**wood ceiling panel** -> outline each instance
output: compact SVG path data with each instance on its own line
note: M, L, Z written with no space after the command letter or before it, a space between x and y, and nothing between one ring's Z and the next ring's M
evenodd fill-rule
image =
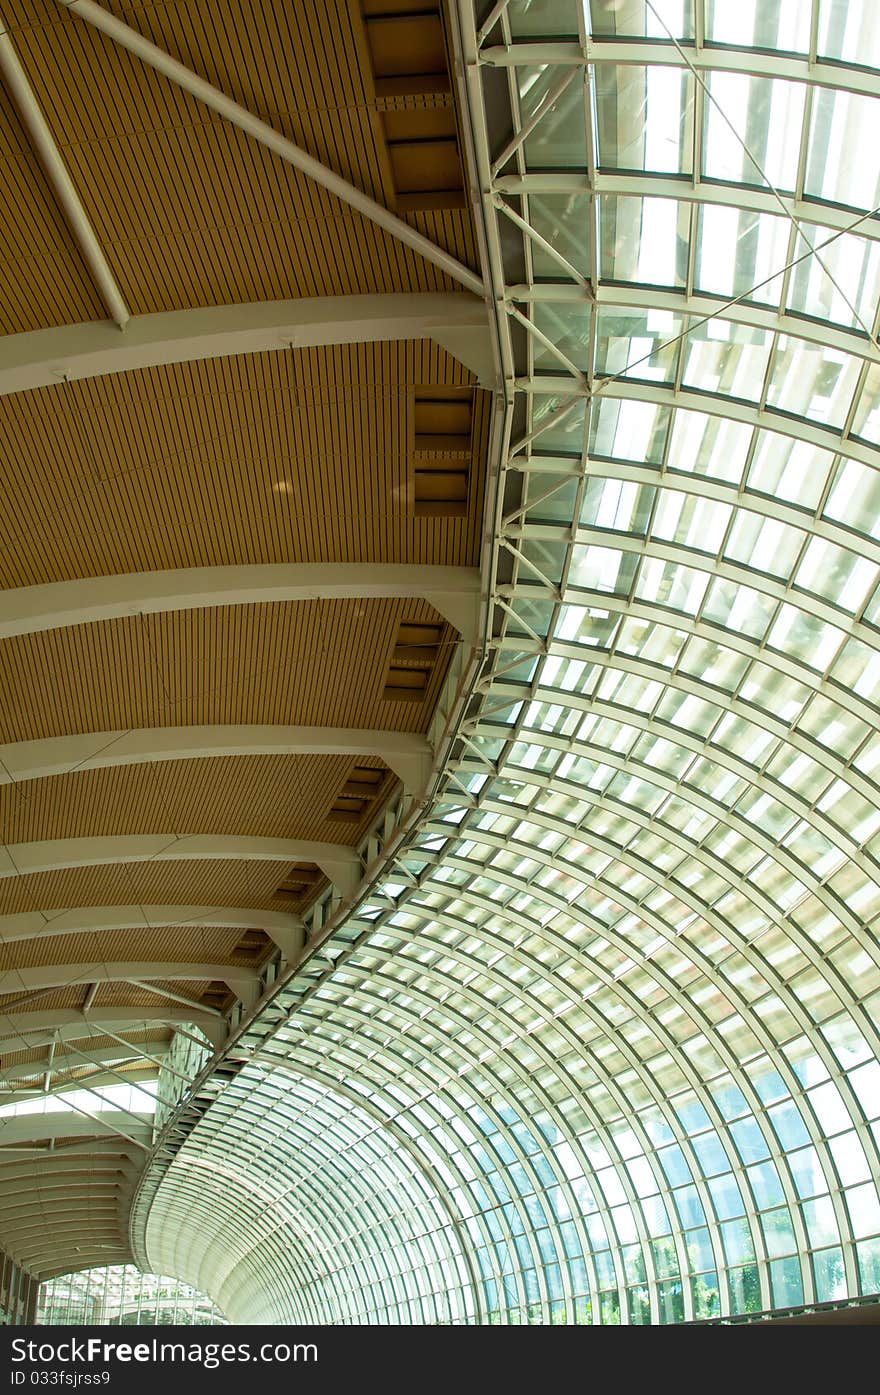
M59 986L47 992L41 992L22 986L20 990L15 990L0 995L0 1035L4 1029L4 1014L15 1008L16 1013L31 1010L42 1013L56 1008L60 1009L81 1008L89 986L88 981L82 981L77 978L65 986ZM108 985L109 991L117 985Z
M12 6L10 22L20 58L131 312L138 313L262 299L377 291L455 289L448 277L339 200L81 20L63 15L47 0L44 8ZM213 6L194 3L139 7L124 17L143 33L381 204L389 199L387 163L364 84L363 65L347 0L306 0L295 5L265 2ZM468 214L446 224L447 249L460 259L475 260L474 240Z
M327 818L337 791L343 786L355 763L350 756L277 756L273 755L180 760L82 771L0 787L0 825L6 842L13 843L55 839L172 832L180 836L202 833L306 839L349 844L357 833L357 826L346 829Z
M49 1052L48 1046L41 1046L19 1051L13 1050L4 1050L2 1057L2 1067L5 1072L16 1066L34 1062L35 1074L42 1076L40 1065L45 1063ZM126 1040L139 1044L147 1051L151 1051L157 1044L166 1043L170 1040L171 1032L168 1027L159 1026L146 1029L134 1029L125 1031ZM107 1048L121 1048L119 1043L109 1036L100 1034L100 1029L95 1027L96 1035L90 1038L88 1050L95 1051ZM28 1080L32 1077L22 1077L23 1082Z
M103 318L106 312L71 238L58 205L20 123L16 110L0 83L0 261L4 288L0 298L0 334L10 334Z
M0 969L7 972L20 968L47 966L56 963L76 963L127 962L137 959L154 962L219 963L251 967L255 962L252 956L237 949L242 937L242 931L234 928L175 927L122 931L96 931L88 934L49 936L35 940L0 946Z
M464 387L472 380L466 370L430 340L279 352L182 364L70 383L0 399L0 430L6 443L0 470L0 584L15 587L77 577L202 565L348 560L476 565L479 547L479 518L475 509L456 526L448 519L427 530L415 516L410 443L418 384ZM485 419L475 422L471 492L480 496Z
M0 1035L3 1030L3 1014L15 1010L16 1014L21 1013L24 1020L21 1030L27 1031L26 1012L44 1013L56 1009L81 1009L89 990L99 976L97 972L94 978L78 978L67 985L43 992L29 989L0 995ZM169 999L145 987L121 982L101 983L92 1005L97 1008L114 1007L154 1009L159 1005L169 1005ZM210 980L185 982L157 980L156 986L187 997L196 1001L209 988ZM132 1021L137 1021L136 1012L132 1014ZM26 996L32 1000L25 1002Z
M19 878L0 879L0 915L40 909L47 911L85 905L109 905L189 903L251 906L271 910L290 911L290 903L275 893L289 867L286 863L207 860L188 862L146 863L71 869Z
M412 453L415 390L426 384L467 387L474 378L436 344L420 341L265 353L68 383L0 399L0 587L195 566L311 561L478 565L489 398L476 390L470 486L463 517L416 518ZM52 0L4 0L3 18L131 314L322 295L460 289L443 273ZM0 742L151 726L269 723L426 731L458 636L424 600L386 600L253 605L154 615L40 633L0 642ZM380 203L399 210L383 122L396 141L420 134L452 139L455 114L433 94L376 94L358 0L102 1L112 11ZM185 761L65 774L0 790L0 837L9 842L172 830L353 842L381 804L382 794L355 798L379 760L342 757L258 756ZM99 318L106 314L17 116L0 93L0 261L5 275L0 334ZM86 867L0 880L0 914L92 905L215 904L288 911L302 909L324 883L323 876L293 901L277 892L296 872L288 863L206 860ZM193 926L41 937L0 947L6 971L67 963L154 960L256 966L275 948L261 931ZM400 626L437 627L437 650L420 703L382 696ZM410 225L466 264L478 263L472 219L466 208L427 207L401 213ZM0 1015L84 1007L90 984L87 968L81 982L0 996ZM95 1004L136 1013L171 1004L155 991L117 982L100 986ZM232 1000L226 984L172 981L154 987L225 1006ZM0 1062L46 1064L47 1049L22 1045ZM160 1023L139 1029L135 1021L126 1034L148 1045L171 1037ZM422 171L403 171L422 203ZM93 1047L114 1045L97 1027Z
M430 719L432 692L422 708L385 703L381 700L382 677L401 620L439 623L442 617L421 600L345 600L228 607L136 617L19 637L0 642L0 741L12 742L68 733L170 725L265 723L374 727L424 732ZM447 648L459 642L454 632L447 630Z

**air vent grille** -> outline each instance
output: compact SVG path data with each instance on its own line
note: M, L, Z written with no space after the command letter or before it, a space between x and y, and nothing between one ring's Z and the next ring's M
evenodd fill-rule
M414 405L413 472L415 515L423 517L450 516L466 516L473 446L472 438L474 397L473 389L431 386L416 389Z
M407 212L466 207L466 199L443 25L438 6L429 4L417 8L413 0L363 0L362 6L376 100L387 149L391 175L396 192L398 212Z
M433 674L441 653L445 627L439 624L405 621L400 624L385 677L382 698L391 701L421 702L427 694Z

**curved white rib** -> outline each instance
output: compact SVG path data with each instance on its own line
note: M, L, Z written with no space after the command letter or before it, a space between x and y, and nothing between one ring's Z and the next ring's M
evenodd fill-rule
M480 589L479 571L471 568L404 564L284 564L209 567L136 573L73 580L4 591L0 597L0 639L145 614L262 603L383 598L424 598L460 632L466 643L475 641Z
M48 777L66 772L174 760L230 756L293 755L320 755L379 756L410 790L422 789L428 778L431 760L429 743L420 735L397 731L286 725L201 725L73 734L0 746L0 785Z
M73 868L134 862L225 859L315 863L329 879L347 895L353 891L360 877L360 861L354 849L350 846L305 840L213 834L195 835L154 834L75 838L5 845L0 850L0 878L41 873Z
M491 344L485 307L477 297L464 293L407 293L326 297L201 308L129 318L124 337L113 322L92 322L6 336L0 339L0 395L82 379L175 363L295 348L427 338L433 339L484 380L491 372Z

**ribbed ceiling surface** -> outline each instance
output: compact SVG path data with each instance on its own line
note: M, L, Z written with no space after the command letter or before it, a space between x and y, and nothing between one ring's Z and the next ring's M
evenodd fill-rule
M339 910L366 867L355 848L391 796L398 811L422 793L434 758L426 736L451 661L474 642L489 397L476 384L489 358L488 322L467 285L478 285L473 217L460 191L401 190L386 114L437 110L448 153L459 148L441 26L430 18L433 68L426 97L392 26L377 60L360 6L354 3L108 6L100 12L178 63L174 80L57 0L7 0L0 12L0 535L0 1247L36 1276L130 1260L127 1205L152 1141L149 1096L171 1038L218 1045L301 949L300 913L322 894ZM458 404L456 432L426 437L415 398ZM233 121L186 88L189 81L216 88L235 108ZM72 1178L66 1214L58 1217L57 1186ZM382 63L396 65L395 91L381 89Z

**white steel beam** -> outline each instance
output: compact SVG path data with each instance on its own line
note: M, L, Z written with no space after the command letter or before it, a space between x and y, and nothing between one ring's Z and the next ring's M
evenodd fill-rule
M119 347L121 341L117 330L125 327L129 319L129 312L48 126L21 65L9 34L0 21L0 70L42 163L50 186L62 210L109 313L115 323L109 333Z
M33 1231L45 1228L54 1232L58 1224L64 1227L69 1218L73 1224L77 1216L84 1221L100 1221L110 1223L118 1219L119 1190L111 1185L105 1184L97 1187L71 1192L68 1201L56 1195L21 1191L17 1199L11 1197L0 1203L0 1221L5 1237L20 1238Z
M133 1084L141 1093L152 1101L156 1098L155 1091L149 1090L139 1083L143 1080L157 1081L158 1069L150 1061L136 1057L131 1058L126 1062L118 1062L117 1066L124 1064L128 1067L124 1073L113 1064L100 1061L88 1053L68 1042L64 1047L65 1069L69 1072L77 1068L78 1061L93 1068L88 1077L89 1084L96 1085L118 1082L126 1085ZM56 1085L55 1093L76 1087L77 1077L71 1077L65 1085Z
M469 368L483 385L491 384L493 373L491 342L484 303L468 293L403 293L325 297L200 308L132 317L122 336L113 322L92 322L9 335L0 339L0 395L78 380L182 362L318 346L430 338Z
M4 1087L0 1090L0 1107L22 1102L29 1102L49 1096L57 1096L79 1087L81 1078L57 1071L55 1081L46 1092L38 1088L22 1087L17 1090ZM107 1086L119 1083L125 1084L156 1079L157 1069L148 1061L135 1065L130 1065L124 1075L119 1071L98 1065L89 1075L82 1077L83 1082L93 1086ZM77 1051L79 1059L71 1062L64 1068L65 1073L75 1068L80 1069L91 1059ZM4 1083L8 1075L4 1071L3 1075Z
M24 1177L38 1184L43 1180L53 1182L55 1173L62 1182L65 1176L92 1176L122 1174L121 1182L136 1173L130 1157L115 1148L108 1150L106 1143L102 1144L105 1151L99 1152L97 1139L93 1144L79 1146L79 1151L70 1145L44 1153L41 1162L24 1164L13 1159L5 1160L0 1151L0 1189L7 1189ZM85 1155L83 1149L89 1149Z
M160 1058L167 1053L170 1043L162 1041L151 1041L143 1044L143 1048L133 1043L133 1049L125 1050L118 1047L101 1047L89 1052L94 1064L109 1063L120 1063L133 1060L145 1060L158 1065L164 1064ZM9 1082L29 1078L36 1079L45 1072L46 1061L28 1061L0 1069L0 1103L8 1102L10 1094L4 1093ZM57 1078L72 1067L63 1062L55 1069L56 1083L51 1087L53 1092L63 1088L70 1088L70 1084L59 1085ZM30 1095L34 1096L35 1092L30 1090Z
M16 1256L43 1282L54 1277L85 1268L115 1264L128 1264L133 1262L129 1243L120 1239L115 1244L93 1243L85 1236L78 1236L79 1244L67 1240L63 1246L49 1243L49 1238L27 1249L19 1248Z
M431 765L431 749L422 735L396 731L284 725L225 725L221 724L94 732L0 745L0 785L44 778L68 772L175 760L233 756L314 755L378 756L397 774L408 791L417 792L427 784Z
M423 597L460 632L466 644L475 643L480 595L480 574L476 568L404 564L342 564L302 563L207 567L128 574L81 579L7 590L0 594L0 639L139 615L228 606L318 600L410 599Z
M880 238L880 218L876 213L858 214L851 209L828 203L816 198L806 200L755 186L718 182L694 182L691 177L672 174L657 175L650 172L623 172L599 171L592 175L585 169L573 168L562 172L535 172L499 176L492 184L493 191L514 196L551 194L556 196L591 195L670 199L777 216L783 214L799 224L816 224L835 232L851 231L856 235L875 240Z
M85 20L260 143L421 256L474 294L483 295L484 289L481 277L404 221L327 167L132 28L91 0L57 0L63 7Z
M344 895L351 895L360 879L360 860L354 848L345 845L294 839L207 834L178 836L172 833L75 838L0 846L0 879L77 867L127 863L202 860L276 861L282 863L313 862Z
M771 306L759 306L743 301L732 303L728 297L672 291L637 285L600 285L594 294L572 283L544 281L533 285L516 285L507 289L508 306L516 304L596 305L602 307L668 312L689 319L736 323L765 332L784 334L875 362L880 361L880 349L863 333L836 327L826 322L812 322L805 317L786 314Z
M198 1008L200 1003L191 997L151 982L134 977L125 979L128 983L171 1001ZM259 979L255 977L250 979L240 981L236 988L240 989L238 994L249 1006L259 997ZM216 1009L209 1009L216 1017L221 1017L222 1013Z

